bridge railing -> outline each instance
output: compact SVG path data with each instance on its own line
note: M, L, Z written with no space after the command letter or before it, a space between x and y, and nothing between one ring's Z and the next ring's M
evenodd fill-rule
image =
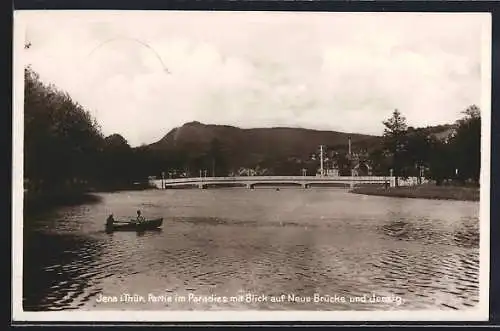
M337 177L329 176L235 176L233 177L195 177L187 178L165 179L157 179L152 181L156 186L161 187L162 182L164 185L181 184L188 184L221 183L225 182L230 183L253 183L257 182L261 183L265 182L284 183L295 182L320 183L351 182L363 182L382 183L386 182L391 183L394 181L394 177L386 176L335 176Z
M291 180L296 181L322 181L329 180L333 181L340 180L389 180L390 178L388 175L387 177L381 176L335 176L337 177L329 176L240 176L234 177L196 177L186 178L166 179L162 180L167 183L170 182L190 182L194 181L198 182L203 181L269 181Z

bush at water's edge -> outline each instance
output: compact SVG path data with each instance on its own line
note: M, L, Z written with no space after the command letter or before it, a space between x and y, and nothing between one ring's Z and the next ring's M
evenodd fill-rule
M24 214L49 210L56 207L76 205L87 203L98 203L101 199L99 196L88 192L81 192L74 191L70 192L49 192L25 193L23 198Z
M379 187L358 187L351 190L351 193L359 194L383 196L393 197L414 198L444 200L476 201L479 201L480 195L480 190L476 187L443 186L429 185L418 185L416 186L392 187L387 188Z
M116 192L121 191L144 190L156 188L147 183L138 183L133 185L109 186L96 187L89 189L82 190L68 189L67 190L34 192L29 191L24 193L23 203L24 207L24 213L30 213L44 211L59 207L91 203L97 203L101 201L101 197L96 193L103 192Z

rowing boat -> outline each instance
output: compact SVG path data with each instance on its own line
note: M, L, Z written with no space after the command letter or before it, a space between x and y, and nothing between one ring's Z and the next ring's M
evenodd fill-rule
M123 222L116 222L111 225L106 225L106 231L140 231L153 230L161 227L163 222L163 218L158 218L154 219L147 220L141 223L136 223L135 221Z

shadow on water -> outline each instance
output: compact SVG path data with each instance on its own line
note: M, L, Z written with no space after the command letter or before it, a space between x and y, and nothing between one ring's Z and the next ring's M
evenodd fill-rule
M25 216L28 215L36 215L45 212L50 212L61 207L76 206L84 204L96 204L101 203L102 199L100 196L94 194L81 192L60 192L50 193L44 192L42 193L35 193L25 194L23 198L23 208Z
M96 274L88 271L85 266L94 261L101 253L101 248L97 241L84 237L68 234L47 234L26 230L24 242L23 275L23 308L27 311L53 310L77 308L78 306L68 308L68 304L73 303L75 298L86 292L90 282Z
M108 236L112 236L116 233L128 232L129 233L136 233L137 236L143 236L146 234L159 234L163 232L163 229L161 228L153 228L155 229L139 230L117 231L106 229L102 231L108 235Z
M155 228L157 229L152 229L141 231L136 231L137 236L141 237L147 235L147 236L156 234L160 234L164 231L163 230L162 228Z

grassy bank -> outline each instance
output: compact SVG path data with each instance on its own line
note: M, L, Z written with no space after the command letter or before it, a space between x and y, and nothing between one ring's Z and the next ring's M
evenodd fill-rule
M386 189L383 187L357 187L350 191L351 193L369 195L386 196L390 197L413 198L447 200L475 201L479 201L480 194L479 192L479 188L475 187L443 186L439 186L428 184L423 185L395 187L390 187Z

